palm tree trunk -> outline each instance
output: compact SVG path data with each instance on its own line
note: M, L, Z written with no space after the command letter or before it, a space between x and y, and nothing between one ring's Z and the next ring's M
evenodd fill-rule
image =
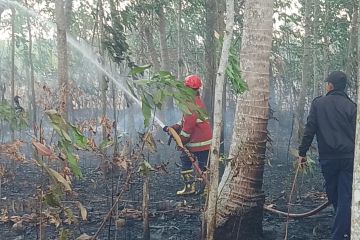
M272 26L273 0L254 0L245 2L243 39L240 53L241 69L244 79L247 83L249 89L242 97L238 99L237 104L230 155L231 161L226 168L219 187L218 200L218 211L216 217L216 239L230 239L255 240L260 238L262 234L262 223L264 196L262 189L263 176L267 137L268 132L267 128L269 108L269 63L272 41Z

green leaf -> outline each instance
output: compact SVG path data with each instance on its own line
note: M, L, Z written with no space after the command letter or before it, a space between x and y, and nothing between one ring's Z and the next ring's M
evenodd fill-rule
M80 130L73 125L69 123L68 125L69 125L72 131L74 139L75 139L75 143L76 147L77 147L84 150L88 148L88 143L87 139L80 131Z
M144 118L144 126L147 127L150 125L151 113L151 106L144 95L143 94L142 101L142 111Z
M157 91L154 95L153 100L154 104L162 104L163 94L161 89Z
M69 143L64 141L60 141L60 146L62 150L63 150L70 168L74 174L77 178L82 178L82 174L77 160L73 154L70 149L70 145Z
M152 66L148 64L147 65L141 66L136 67L132 68L129 74L129 75L133 76L137 75L141 73L144 73L145 70L150 68Z
M66 141L70 143L72 142L71 138L68 134L64 129L60 129L60 133L61 135L64 139Z
M241 78L240 63L237 54L236 54L234 49L231 49L229 56L228 63L225 72L227 79L230 82L231 88L236 94L240 94L242 93L248 89L246 82Z

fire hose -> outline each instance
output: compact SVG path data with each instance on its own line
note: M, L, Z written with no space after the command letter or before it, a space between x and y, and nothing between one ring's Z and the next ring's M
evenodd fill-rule
M184 146L179 135L178 134L173 128L169 127L168 128L168 132L170 136L168 141L168 145L170 145L172 139L174 139L176 143L178 148L183 152L185 153L192 163L192 164L197 172L201 177L206 185L210 184L205 174L200 168L196 162L194 157L192 153Z
M198 174L200 175L206 185L210 184L205 174L200 168L196 162L194 157L190 151L184 146L179 135L178 134L173 128L169 127L168 128L168 133L170 136L168 141L168 145L170 145L172 140L173 139L174 139L176 143L178 148L187 155ZM285 212L278 210L266 205L263 206L263 209L268 212L280 215L286 217L296 219L298 219L312 216L316 214L326 208L330 205L329 201L326 201L326 202L320 205L314 209L310 211L303 213L291 213Z
M282 216L291 218L296 219L298 219L312 216L316 214L326 208L330 205L329 201L326 201L326 202L320 205L314 209L310 211L303 213L289 213L285 212L272 208L269 206L264 205L263 209L271 213L278 214Z

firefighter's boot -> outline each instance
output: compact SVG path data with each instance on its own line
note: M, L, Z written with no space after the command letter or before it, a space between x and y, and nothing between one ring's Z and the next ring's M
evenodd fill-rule
M195 183L193 174L193 170L189 170L185 171L182 171L181 173L184 183L184 188L176 193L178 196L182 196L194 194L196 192L195 187Z

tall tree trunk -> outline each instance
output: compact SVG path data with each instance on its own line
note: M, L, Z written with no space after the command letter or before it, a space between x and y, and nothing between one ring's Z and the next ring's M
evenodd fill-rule
M353 73L354 73L355 62L354 60L356 56L357 49L357 45L358 29L357 30L358 22L358 4L355 0L351 24L351 28L348 45L347 54L345 62L345 72L348 78L353 90L355 94L356 90L356 79Z
M329 18L330 6L329 1L325 1L324 3L325 7L325 12L324 27L325 31L324 35L323 52L323 60L324 64L323 71L323 79L327 79L326 78L328 75L330 67L330 63L329 54L330 56L329 49L330 43L328 35L329 23ZM322 93L324 93L324 87L322 90Z
M58 64L58 81L60 90L59 105L59 111L66 120L69 118L67 113L68 107L68 95L69 91L68 86L68 62L67 45L66 24L65 11L64 0L55 0L55 10L57 29L57 42Z
M184 65L183 59L182 56L182 37L181 39L182 33L182 26L181 22L182 14L182 0L178 0L178 6L177 25L177 64L177 78L178 80L182 80L184 76L183 77L183 73L182 69Z
M225 33L224 33L226 25L225 24L225 16L226 4L226 0L218 0L216 1L217 15L217 24L216 31L222 36L224 36Z
M205 73L204 86L203 88L204 92L203 96L205 105L210 117L212 122L213 117L214 95L214 91L216 75L216 68L217 70L216 61L216 45L214 32L216 29L216 25L217 21L216 16L217 16L216 11L216 0L207 0L205 3L205 17L206 21L205 44Z
M233 33L234 19L234 0L226 0L226 10L227 14L226 29L218 71L216 77L216 81L214 101L214 121L212 145L210 155L210 179L209 194L206 219L207 229L206 240L213 240L216 226L216 208L219 178L219 170L220 148L223 125L223 102L226 98L224 99L225 72L227 66Z
M152 32L149 25L147 23L144 27L144 34L147 44L148 49L154 70L156 72L160 70L160 64L158 58L157 53L154 42Z
M311 1L313 0L305 0L305 16L304 14L305 20L305 31L303 43L303 48L302 71L302 82L301 82L299 98L296 113L294 135L294 139L297 143L302 136L303 132L303 122L305 110L306 96L306 92L311 76L311 54L310 50L311 40L311 10L312 6Z
M30 88L31 92L29 102L30 102L31 110L31 125L33 128L34 135L37 136L36 125L37 120L37 116L35 88L35 82L34 69L32 56L33 56L32 50L33 48L32 31L31 26L31 22L29 17L27 17L28 39L29 38L29 50L28 54L30 70ZM27 0L25 0L25 3L27 7L28 5Z
M241 70L245 81L247 82L249 90L238 99L237 104L230 154L231 161L226 168L219 187L218 200L218 211L216 217L216 239L232 239L253 240L260 239L262 234L262 223L264 196L262 189L263 176L267 137L268 132L267 128L269 109L269 61L272 44L272 28L273 0L254 0L245 2L243 35L240 56Z
M164 12L163 6L160 6L159 9L158 13L159 19L159 30L160 44L161 64L161 70L168 71L170 71L169 64L170 60L169 59L167 44L166 37L166 18Z
M102 65L104 64L105 54L105 46L103 45L104 37L104 17L103 0L99 0L99 38L100 60ZM105 75L102 73L100 73L101 89L101 118L105 120L107 116L107 93L109 86L108 82L109 82ZM102 137L104 141L108 139L107 132L107 130L105 124L102 124Z
M71 94L70 93L70 87L73 83L71 76L68 80L68 87L69 91L67 95L67 108L68 120L70 121L74 121L74 112L73 97L75 97ZM66 22L66 31L70 32L72 21L72 16L73 0L65 0L64 11ZM67 56L68 62L71 62L71 51L68 47L67 52Z
M353 178L352 193L351 221L351 234L352 238L357 239L360 234L360 98L358 95L357 100L357 111L356 130L355 145L354 168ZM357 79L360 79L360 50L357 53L357 60L358 64L357 68L357 75L358 73ZM360 36L357 41L358 49L360 49ZM360 24L357 27L358 32L360 32ZM359 94L360 89L356 90ZM357 21L360 23L360 17ZM360 88L360 84L358 84L357 87ZM360 15L358 13L358 18ZM360 4L360 1L357 3Z
M320 3L319 3L316 1L314 1L314 19L313 30L312 30L314 38L314 45L313 43L314 48L312 52L313 62L313 99L317 96L319 95L319 84L318 86L319 81L318 76L319 78L318 71L318 56L320 55L318 43L318 35L319 19L318 15L320 8Z
M14 110L14 106L15 88L15 18L16 14L15 9L11 8L12 13L11 20L12 27L11 34L11 105ZM15 133L14 129L11 129L11 141L14 141L15 139Z

